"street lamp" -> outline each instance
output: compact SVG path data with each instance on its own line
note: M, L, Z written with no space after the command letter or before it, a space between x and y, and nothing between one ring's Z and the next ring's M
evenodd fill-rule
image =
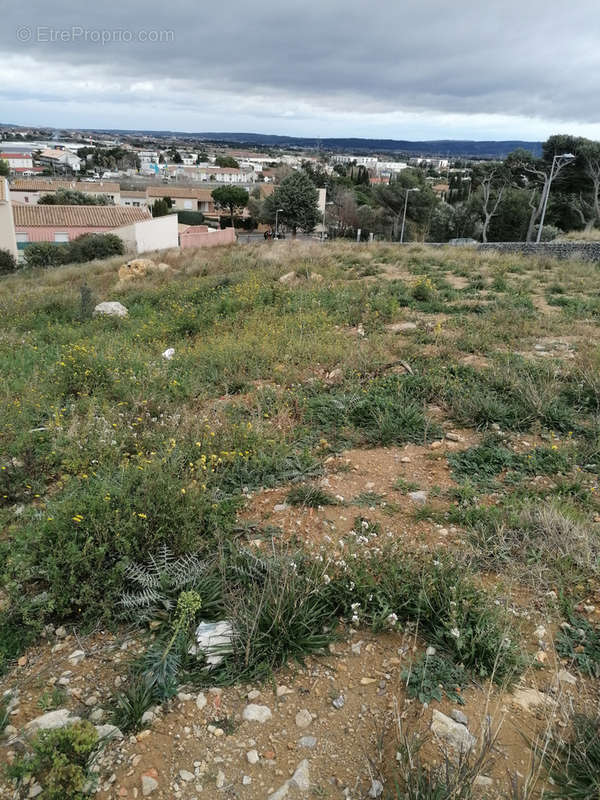
M565 165L573 162L576 158L575 154L569 153L554 155L552 162L551 173L546 187L541 216L536 239L536 243L540 243L545 216L551 184L556 172L557 172ZM557 169L556 166L558 161L561 162Z
M323 209L322 220L322 224L323 230L321 236L323 242L325 238L326 228L326 207L329 206L334 205L334 201L327 201L324 205Z
M283 212L283 208L280 208L276 210L275 223L275 238L278 239L278 214L279 212Z
M405 196L405 200L403 216L400 239L400 243L403 243L404 232L406 219L407 209L408 196L410 192L418 192L420 191L418 187L414 187L406 189Z

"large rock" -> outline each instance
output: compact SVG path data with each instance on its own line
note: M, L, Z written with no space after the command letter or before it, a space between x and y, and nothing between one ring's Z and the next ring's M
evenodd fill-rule
M123 265L119 269L118 273L121 281L125 281L147 276L146 275L150 272L157 271L158 267L153 260L140 258L138 259L134 259Z
M69 710L64 708L48 712L32 720L25 726L27 730L31 731L46 730L51 730L65 727L80 721L80 716L72 715Z
M556 706L556 701L552 697L534 688L524 688L515 690L509 698L513 703L524 710L529 712L540 706Z
M465 753L472 749L476 743L476 739L470 733L465 725L456 722L449 717L435 709L432 718L431 729L434 734L453 749Z
M288 796L291 789L293 796L297 797L298 791L305 796L310 790L310 785L309 762L305 758L297 767L292 777L288 780L278 789L268 796L268 800L282 800Z
M117 301L105 301L97 304L92 315L96 316L101 315L114 316L123 318L128 316L128 312L127 308Z
M123 734L120 729L116 726L111 724L104 724L95 726L96 731L99 739L107 740L110 739L124 739Z

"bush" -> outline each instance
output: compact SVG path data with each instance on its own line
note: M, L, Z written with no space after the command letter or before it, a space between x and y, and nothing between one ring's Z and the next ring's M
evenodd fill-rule
M67 253L67 246L62 244L55 244L51 242L36 242L28 245L24 251L24 258L27 265L31 267L55 267L66 263Z
M180 224L195 225L199 225L203 224L204 220L204 214L198 211L183 210L177 211L178 221Z
M545 760L556 788L550 793L549 797L577 800L591 800L600 796L600 719L578 713L572 719L572 732L568 742L560 742L556 752L549 751Z
M90 233L81 236L66 244L55 244L51 242L40 242L29 244L24 250L26 265L33 267L53 267L70 263L82 263L96 259L105 258L115 255L124 254L124 245L121 239L114 234L96 234Z
M0 275L4 274L8 274L15 271L17 268L17 263L15 258L13 254L9 251L4 249L0 249Z
M77 262L81 263L97 259L106 258L115 255L121 255L125 252L123 242L117 235L109 233L101 234L88 233L81 236L68 243L68 250L65 263Z
M90 775L89 771L90 761L98 746L98 736L92 724L84 721L64 728L40 731L31 740L32 753L17 758L6 770L9 777L21 784L29 774L42 786L44 800L83 800L87 795L85 787Z

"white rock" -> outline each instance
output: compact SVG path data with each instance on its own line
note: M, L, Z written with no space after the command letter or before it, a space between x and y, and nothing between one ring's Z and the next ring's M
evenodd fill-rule
M432 716L431 730L437 737L441 739L451 747L463 753L465 753L472 749L476 742L476 738L472 736L464 725L456 722L449 717L435 709Z
M124 739L123 734L120 729L116 726L111 724L95 725L95 729L98 735L99 739Z
M149 775L143 775L141 780L142 786L142 796L148 796L158 788L159 784L157 780L153 777Z
M287 797L289 792L289 781L286 781L280 788L268 796L268 800L283 800L283 798Z
M245 785L250 785L252 781L252 779L250 776L246 775L245 774L242 778L242 784Z
M261 693L260 691L256 689L251 689L247 694L247 699L251 701L252 701L260 697Z
M474 781L474 786L484 787L488 787L492 786L494 782L492 778L482 775L477 775Z
M425 504L427 500L427 492L422 490L410 492L408 497L414 502L421 505Z
M207 699L204 693L202 692L201 692L197 694L196 701L196 705L197 709L201 711L202 710L206 707L207 703Z
M162 358L166 360L172 360L175 354L175 349L173 348L167 348L162 354Z
M289 506L285 503L281 503L279 504L275 504L273 508L274 512L280 512L286 510Z
M546 629L542 624L535 629L534 634L534 635L538 640L543 639L546 634Z
M66 638L67 634L67 632L64 626L60 626L60 627L56 629L55 634L56 637L60 639Z
M296 273L297 272L293 271L283 275L279 278L279 282L283 284L288 284L293 283L296 279Z
M141 719L141 723L144 727L151 726L155 719L155 715L152 711L148 710L143 713Z
M557 678L560 683L564 683L572 685L577 685L577 678L565 669L561 669L557 674Z
M46 713L32 720L25 726L27 730L33 731L40 730L52 730L68 726L80 721L80 717L74 715L67 709L58 709Z
M382 783L376 779L372 779L371 786L369 792L369 798L376 798L380 797L383 792L384 787Z
M123 318L128 316L128 309L120 303L115 301L106 301L98 304L95 308L93 314L94 316L103 315L114 316Z
M468 719L466 715L461 711L457 709L453 709L451 712L451 716L454 721L465 726L468 726Z
M38 783L31 784L31 786L27 795L29 799L35 798L41 795L43 791L43 787Z
M310 790L310 785L309 762L305 758L297 767L289 782L290 786L297 788L300 791L305 793Z
M221 787L222 789L225 784L225 775L222 770L219 770L217 774L216 781L216 788L220 789Z
M302 728L306 728L311 724L312 720L312 715L307 709L303 709L298 711L295 717L295 722L297 727Z
M190 782L194 780L195 779L195 775L191 772L187 770L183 769L182 769L180 770L179 771L179 777L185 782Z
M101 723L106 713L104 709L100 708L97 708L93 711L92 711L89 717L90 721L94 723Z
M249 750L246 754L246 758L249 764L253 765L259 762L259 755L256 749L251 749L253 750Z
M71 665L77 665L83 661L85 657L85 652L82 650L75 650L67 657Z
M198 626L195 633L196 643L190 650L190 654L195 655L201 653L205 655L208 666L212 668L221 664L225 655L231 652L231 646L233 635L233 629L230 621L221 621L217 622L201 622Z
M272 717L272 712L267 706L254 704L249 704L244 709L242 713L242 718L246 721L258 722L262 724Z
M288 687L284 685L279 685L276 689L276 695L277 697L281 697L286 695L293 694L293 690Z
M299 747L308 749L312 749L316 746L317 742L317 738L313 736L304 736L299 739L298 744Z
M515 690L512 695L509 695L509 699L516 705L522 708L526 711L530 711L539 706L552 706L556 705L556 700L534 688L524 688Z

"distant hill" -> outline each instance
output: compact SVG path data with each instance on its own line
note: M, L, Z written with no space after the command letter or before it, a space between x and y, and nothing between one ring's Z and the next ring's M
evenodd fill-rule
M542 143L516 140L497 141L455 140L450 139L444 140L416 141L388 139L360 138L329 138L284 136L269 134L241 132L201 132L195 133L163 130L159 131L146 130L112 129L94 128L96 129L77 129L83 133L101 133L115 135L136 135L159 138L179 138L189 140L197 139L209 142L220 142L241 145L306 149L321 149L329 151L356 153L392 153L419 156L502 158L518 148L523 148L532 152L535 156L540 156L542 151Z

